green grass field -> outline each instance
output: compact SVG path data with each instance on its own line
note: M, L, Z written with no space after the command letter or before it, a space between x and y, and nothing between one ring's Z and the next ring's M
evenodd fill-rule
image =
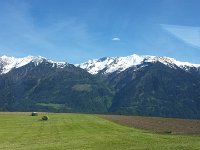
M40 121L41 115L33 117L26 113L2 113L0 116L0 149L3 150L71 150L69 149L76 150L76 149L81 150L87 149L92 150L127 150L129 149L138 150L200 150L200 135L182 135L160 134L156 134L142 130L132 128L117 124L104 119L99 117L95 115L77 114L48 114L50 119L47 121Z

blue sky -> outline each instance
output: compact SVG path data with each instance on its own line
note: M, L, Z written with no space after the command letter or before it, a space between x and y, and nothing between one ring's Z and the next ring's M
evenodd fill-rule
M173 57L179 60L196 63L200 63L200 8L200 0L0 0L0 55L6 55L18 57L23 57L29 55L40 55L56 61L65 61L71 63L80 63L93 58L100 58L106 56L124 56L134 54L164 56Z

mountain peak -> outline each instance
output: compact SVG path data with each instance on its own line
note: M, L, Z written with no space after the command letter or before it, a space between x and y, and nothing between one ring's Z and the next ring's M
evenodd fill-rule
M151 63L160 62L168 66L173 68L177 68L178 67L186 70L187 72L187 69L192 67L196 68L200 67L200 64L193 64L188 62L184 62L178 61L173 58L167 57L160 57L148 55L143 55L131 54L133 55L122 57L102 57L104 58L90 60L77 66L78 66L86 70L90 73L93 74L97 74L100 72L104 74L109 74L115 72L121 72L127 69L127 68L140 65L146 62L147 63Z
M46 61L52 64L52 67L57 67L62 68L68 64L64 62L55 62L51 60L44 58L46 57L38 56L29 56L21 58L12 57L4 55L0 57L0 74L4 74L9 72L10 71L14 68L19 68L28 64L32 62L36 65L34 66L36 66L42 63L42 62Z

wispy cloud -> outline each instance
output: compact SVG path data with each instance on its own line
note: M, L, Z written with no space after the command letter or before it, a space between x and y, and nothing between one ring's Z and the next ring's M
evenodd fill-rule
M161 25L163 29L167 31L184 42L190 45L191 46L200 48L200 27L186 26L184 26L170 25L163 24Z
M31 6L27 1L23 1L19 3L3 3L3 7L0 11L0 17L2 21L0 21L0 46L1 54L3 50L5 54L11 53L11 55L14 53L27 55L32 54L30 55L35 55L39 54L44 56L48 54L59 55L60 53L73 55L77 55L75 51L79 51L85 49L92 49L92 48L96 35L90 32L85 22L81 22L79 19L72 17L65 18L61 18L55 21L53 21L46 19L47 24L40 24L37 19L42 20L42 19L32 15L31 10ZM63 50L57 50L61 48Z
M4 8L0 10L0 17L2 21L0 23L0 31L1 33L0 38L1 48L6 49L13 49L13 51L17 49L31 49L31 47L37 46L37 47L50 49L51 48L55 46L52 43L46 39L46 35L42 32L39 29L35 24L29 10L30 9L30 5L28 3L22 2L19 5L18 3L14 1L13 4L7 3L4 4Z
M111 41L120 41L120 38L116 37L111 39L113 40Z

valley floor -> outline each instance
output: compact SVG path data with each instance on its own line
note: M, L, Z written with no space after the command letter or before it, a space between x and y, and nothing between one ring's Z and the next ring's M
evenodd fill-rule
M188 150L198 150L200 146L200 134L192 135L184 135L162 134L157 134L143 130L127 127L110 121L100 117L98 115L76 114L52 114L54 113L46 114L51 118L47 121L40 121L43 114L39 113L39 116L30 116L30 113L0 113L0 150L57 150L55 149L64 150L69 149L78 150L120 150Z

